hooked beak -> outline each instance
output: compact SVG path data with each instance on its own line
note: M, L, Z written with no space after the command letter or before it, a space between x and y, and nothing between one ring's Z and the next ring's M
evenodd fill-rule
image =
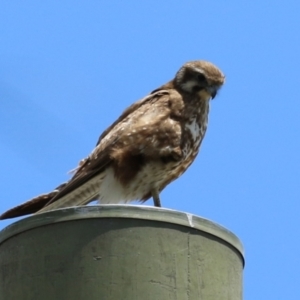
M207 87L207 89L211 96L211 99L214 99L217 94L218 90L218 87L216 86L211 86Z

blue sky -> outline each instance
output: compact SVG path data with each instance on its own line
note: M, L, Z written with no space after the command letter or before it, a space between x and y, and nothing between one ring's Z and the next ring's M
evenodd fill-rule
M200 1L31 1L2 1L0 8L0 113L1 197L0 210L3 211L38 194L49 191L63 181L69 178L67 172L92 150L101 132L114 121L127 106L170 79L184 62L197 59L209 60L219 66L226 75L227 81L219 95L211 104L209 127L198 158L184 175L165 189L161 196L165 207L189 212L212 220L223 225L239 236L246 250L246 264L244 272L244 299L299 299L300 241L299 201L300 197L300 144L299 139L300 125L300 74L299 1ZM1 221L1 229L13 221Z

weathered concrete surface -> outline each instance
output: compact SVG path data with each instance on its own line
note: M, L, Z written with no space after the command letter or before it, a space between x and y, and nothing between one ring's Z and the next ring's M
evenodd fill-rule
M0 233L0 300L15 300L61 300L78 299L91 300L96 299L111 300L165 300L169 299L188 300L242 300L243 251L241 243L231 232L213 222L182 212L143 206L119 205L102 205L64 209L37 215L24 219L9 226Z

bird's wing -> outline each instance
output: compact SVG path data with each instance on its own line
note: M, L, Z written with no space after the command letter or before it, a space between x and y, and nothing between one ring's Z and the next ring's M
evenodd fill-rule
M181 128L178 121L184 105L180 94L172 89L158 89L150 95L135 103L125 110L121 116L109 127L103 132L98 141L96 146L91 155L81 161L78 166L74 171L73 177L67 182L61 185L51 192L47 194L40 195L20 205L9 210L0 216L0 219L10 218L24 215L40 211L44 211L66 206L85 204L97 197L97 179L107 166L120 159L124 153L129 153L133 155L141 155L155 159L159 157L170 157L177 160L181 154L180 146L181 140ZM63 202L65 203L54 205L55 201ZM74 204L74 198L79 200Z
M145 156L154 158L171 156L175 159L181 155L180 145L181 139L181 127L176 119L183 107L183 103L180 94L173 90L161 90L150 95L135 103L125 110L121 116L101 135L95 148L89 157L81 161L79 166L71 180L54 196L48 204L52 203L80 186L101 172L121 155L125 152L134 156L141 154Z

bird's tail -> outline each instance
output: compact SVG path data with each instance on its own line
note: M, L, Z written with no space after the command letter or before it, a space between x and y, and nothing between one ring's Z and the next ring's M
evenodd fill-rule
M60 198L59 195L60 193L68 183L68 182L62 184L50 193L40 195L32 199L5 212L0 216L0 220L22 216L34 213L40 213L61 208L82 205L88 204L90 202L97 199L99 194L99 187L103 178L103 174L99 174L75 189Z
M67 194L57 199L54 196L54 201L50 200L50 203L41 209L37 211L38 214L44 212L61 208L77 206L81 205L85 205L93 201L98 199L99 195L100 187L99 189L101 183L103 179L104 174L100 173L100 174L92 178L91 179Z
M0 220L18 217L34 213L41 209L59 193L63 188L66 184L67 183L63 183L52 191L52 192L46 194L42 194L28 201L17 206L12 208L0 215Z

